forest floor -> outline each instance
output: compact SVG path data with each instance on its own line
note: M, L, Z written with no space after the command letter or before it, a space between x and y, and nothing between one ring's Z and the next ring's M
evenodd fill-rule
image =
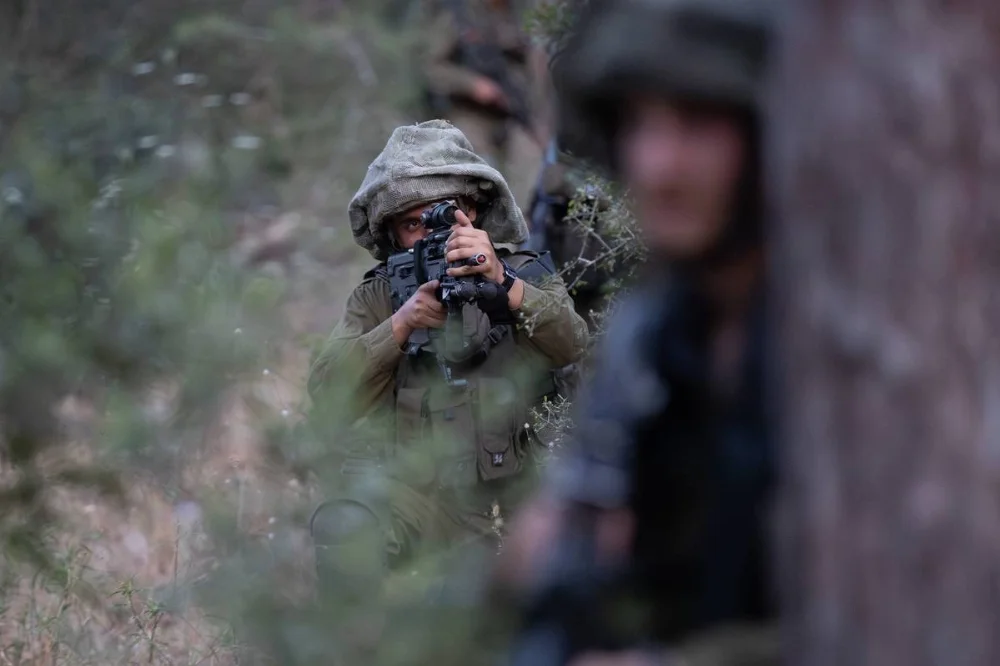
M63 522L52 534L58 558L56 575L38 575L26 567L10 571L0 583L0 666L38 664L236 664L245 650L229 619L200 607L193 594L212 572L234 564L235 550L216 540L207 522L211 510L233 515L241 540L273 555L287 595L308 604L314 584L304 515L319 498L307 479L267 451L266 424L277 419L296 421L308 406L305 385L312 344L331 330L351 289L371 265L371 258L353 244L345 213L350 195L393 127L409 121L389 104L374 108L348 109L332 132L320 127L312 134L310 154L298 154L292 176L280 185L278 195L268 206L243 210L242 235L233 252L257 271L284 284L283 296L274 311L274 333L254 378L232 384L204 436L205 445L179 461L179 474L168 480L154 470L127 478L124 498L106 500L83 491L58 491L52 501ZM100 417L85 396L74 396L63 403L58 413L70 435L60 454L91 458ZM151 409L169 404L170 386L151 391Z
M157 0L136 0L136 7L157 6L170 21L153 22L165 65L149 54L130 66L135 78L125 86L135 108L175 113L183 120L177 143L162 155L177 154L178 171L207 167L217 146L247 145L255 131L288 168L275 177L262 166L274 162L263 148L237 202L227 201L218 211L241 230L230 254L251 273L280 285L268 337L253 370L229 385L196 446L170 454L169 470L129 465L123 497L107 498L85 490L57 489L48 497L60 520L47 535L57 558L55 570L43 575L25 564L0 568L0 665L246 664L250 637L233 610L255 585L268 587L300 608L312 600L315 584L306 520L322 495L296 462L294 451L277 451L271 436L275 422L290 428L309 408L305 387L312 349L333 327L351 290L372 265L372 258L352 242L346 208L368 165L395 127L421 119L412 48L422 39L405 16L390 16L401 3L258 0L256 23L226 4L212 9L195 2L182 18ZM99 461L103 423L98 400L84 392L68 397L56 411L67 437L53 455L84 461ZM150 388L146 407L151 418L169 421L177 386L168 382ZM68 20L60 28L85 43L91 29ZM204 603L213 594L233 603ZM195 71L168 71L179 62ZM197 117L200 131L182 124ZM230 132L219 144L215 131Z
M263 424L276 418L298 420L308 404L304 390L310 355L310 341L330 331L346 298L372 260L351 246L344 215L333 216L333 211L346 209L346 201L326 201L320 210L303 206L256 220L256 229L244 239L246 245L267 243L284 248L280 255L257 269L284 276L288 287L274 317L284 323L280 339L273 341L255 379L231 386L205 437L206 445L182 465L180 478L166 483L154 473L128 478L124 502L100 499L83 492L62 491L53 501L65 523L57 535L62 577L14 575L6 583L0 619L0 664L214 664L237 663L239 637L233 635L226 621L211 621L178 591L195 585L220 562L205 522L206 502L221 502L236 515L237 526L246 538L265 544L278 541L293 563L285 582L296 597L306 601L312 588L311 554L302 512L319 498L300 476L267 454ZM65 447L74 455L88 457L96 415L85 399L67 399L60 411L70 431L78 434ZM322 188L323 173L309 173L300 177L301 186Z

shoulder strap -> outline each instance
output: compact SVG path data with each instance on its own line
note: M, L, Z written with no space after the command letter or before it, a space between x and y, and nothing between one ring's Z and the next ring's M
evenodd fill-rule
M524 279L536 279L557 274L557 272L549 251L540 252L521 250L502 258Z
M373 279L379 279L385 282L389 282L389 276L385 263L381 263L376 266L365 273L362 280L367 281Z

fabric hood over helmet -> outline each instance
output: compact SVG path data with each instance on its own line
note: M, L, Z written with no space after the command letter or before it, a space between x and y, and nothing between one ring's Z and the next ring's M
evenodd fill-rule
M370 252L377 261L384 261L392 253L385 222L391 217L420 204L458 197L467 197L476 202L478 214L475 226L488 232L495 245L513 250L527 239L527 225L503 176L474 152L470 143L463 133L444 119L431 121L399 127L392 134L383 150L370 165L362 183L349 205L348 211L352 232L356 243Z

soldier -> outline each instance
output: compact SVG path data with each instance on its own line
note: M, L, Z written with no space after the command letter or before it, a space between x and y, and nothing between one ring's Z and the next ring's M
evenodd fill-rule
M577 310L593 331L596 317L607 305L609 287L614 276L609 266L601 264L601 258L606 246L601 236L606 236L601 215L609 207L606 194L592 189L578 177L578 171L567 155L559 150L557 140L553 139L549 144L529 210L531 231L528 247L533 250L550 252L555 265L567 282ZM575 216L570 216L570 206L575 200L580 209ZM590 210L598 213L591 217Z
M606 256L606 249L616 243L603 221L610 203L608 195L586 181L587 169L562 148L567 145L577 145L581 132L585 134L590 130L564 117L556 124L556 108L557 96L548 71L557 63L561 53L560 39L550 41L549 61L536 78L546 83L541 114L552 129L528 209L530 230L529 249L550 252L556 266L566 281L578 311L594 330L597 316L606 308L615 282L628 276L631 266L616 263L624 258ZM576 208L570 216L570 206L574 201Z
M516 249L526 238L527 226L502 175L475 154L463 133L447 122L438 120L397 128L369 169L348 210L355 241L380 262L350 294L345 312L313 364L308 382L316 413L338 415L340 422L355 423L355 434L366 424L374 426L365 435L339 439L344 459L340 475L347 488L317 509L310 521L322 594L374 596L386 573L427 548L497 537L501 515L523 494L541 437L530 425L529 408L555 396L554 371L579 359L588 344L588 333L562 283L544 257ZM407 250L428 234L420 215L445 199L457 201L460 208L446 248L449 263L475 258L474 265L448 269L452 276L480 276L502 286L507 324L471 304L462 310L463 345L459 354L435 344L415 350L408 343L414 331L444 327L446 311L436 295L436 280L423 285L394 312L385 261L394 253ZM441 371L446 362L451 381Z
M605 165L629 189L651 259L640 287L616 312L576 417L574 445L556 467L543 495L530 502L508 540L498 579L530 595L529 627L514 650L514 665L776 664L778 647L771 625L775 610L766 557L767 514L774 476L773 431L764 397L764 255L760 173L760 94L769 34L766 6L755 0L635 0L597 4L584 16L555 73L565 112L591 128L590 141L573 148ZM588 587L610 570L630 573L609 586L629 590L653 608L638 635L644 649L625 649L591 608L596 592Z
M476 152L491 165L507 175L516 200L521 207L526 206L542 152L531 102L533 85L532 62L535 52L517 24L513 8L508 0L436 0L433 4L434 17L426 33L428 46L425 56L424 77L432 113L450 120L467 136Z

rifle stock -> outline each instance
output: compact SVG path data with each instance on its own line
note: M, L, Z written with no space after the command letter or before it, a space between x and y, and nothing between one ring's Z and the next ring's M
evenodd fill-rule
M620 583L628 576L626 562L609 563L599 556L596 539L596 527L599 509L578 504L571 509L542 575L525 603L524 626L511 647L508 666L566 666L574 657L588 650L611 650L623 648L625 643L619 640L610 628L616 623L607 614L614 605L610 599L624 588Z

